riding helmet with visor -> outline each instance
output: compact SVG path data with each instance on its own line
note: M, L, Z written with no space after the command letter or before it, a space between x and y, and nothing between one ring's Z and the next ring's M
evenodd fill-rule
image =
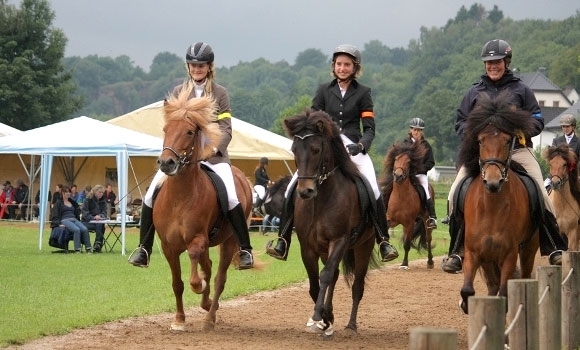
M499 39L495 39L487 42L482 48L481 57L482 61L486 61L497 60L506 58L511 60L512 55L512 51L511 47L507 41Z
M416 117L410 120L409 127L412 128L420 129L424 129L425 125L424 121L420 118Z
M348 44L342 44L338 46L337 46L333 53L332 59L333 63L335 60L337 55L342 54L347 54L353 58L355 64L360 65L362 60L362 57L360 52L355 46Z
M576 128L576 118L571 114L565 114L560 117L560 125L563 126L571 126L574 128Z
M212 63L214 60L214 53L210 45L204 42L196 42L189 47L186 52L186 63Z

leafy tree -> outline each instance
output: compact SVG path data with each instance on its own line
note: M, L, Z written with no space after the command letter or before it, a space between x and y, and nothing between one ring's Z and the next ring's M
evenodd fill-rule
M81 107L82 99L75 95L75 88L70 71L65 70L62 63L67 38L61 30L52 28L52 22L55 16L47 0L23 0L19 10L13 5L7 4L7 0L0 0L0 99L2 107L0 111L0 121L21 130L26 130L64 120Z
M321 68L327 65L328 61L326 57L321 50L317 49L308 49L301 52L297 55L294 66L297 70L307 66L311 66Z

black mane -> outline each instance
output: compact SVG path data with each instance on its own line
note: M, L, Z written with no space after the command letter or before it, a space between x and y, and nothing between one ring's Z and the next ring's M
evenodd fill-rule
M398 142L390 147L383 163L383 169L381 178L379 180L379 185L381 188L392 185L393 177L394 164L396 157L402 154L407 154L410 159L409 170L409 175L416 175L423 167L423 160L427 150L421 143L417 142L410 143L408 142ZM410 176L410 181L414 184L418 184L418 181L415 176Z
M332 153L327 155L326 162L332 158L335 166L337 166L346 177L353 179L360 176L358 170L346 151L340 135L340 131L337 126L326 112L322 111L318 111L311 109L307 109L302 113L289 117L284 120L284 125L287 136L291 138L299 134L321 134Z
M513 99L511 94L508 90L504 90L497 97L493 98L485 93L481 93L474 108L468 117L465 123L463 139L461 145L458 160L460 165L465 165L469 177L473 177L479 174L480 170L479 163L479 148L478 137L481 133L498 131L503 132L515 137L517 132L521 132L525 135L530 135L534 130L533 120L530 112L518 109L512 103Z

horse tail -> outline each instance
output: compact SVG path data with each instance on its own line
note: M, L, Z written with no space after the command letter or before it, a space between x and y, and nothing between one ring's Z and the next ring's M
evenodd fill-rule
M348 286L351 287L354 280L355 259L354 254L354 250L352 249L347 249L345 254L342 260L342 266L344 279Z
M411 241L411 247L415 249L419 252L423 249L428 250L428 247L426 233L426 227L422 217L418 217L415 224Z

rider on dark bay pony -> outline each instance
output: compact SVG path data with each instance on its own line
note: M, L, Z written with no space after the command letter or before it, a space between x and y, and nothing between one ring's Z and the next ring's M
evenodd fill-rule
M231 112L228 95L225 88L214 82L214 52L208 44L203 42L198 42L191 45L186 51L186 61L189 79L175 88L173 94L177 95L182 89L192 86L192 98L203 96L213 96L217 106L217 122L222 132L222 138L219 145L214 149L214 156L202 163L213 170L223 181L227 191L228 199L228 211L227 215L236 233L240 247L240 261L238 269L249 269L253 267L253 259L246 216L237 197L227 149L232 136L231 121ZM143 202L140 227L140 242L139 251L130 257L129 262L135 266L142 267L148 266L155 235L155 228L153 224L153 197L157 184L165 174L159 170L152 181Z
M376 201L376 238L382 261L389 261L398 257L398 252L389 242L389 238L386 217L386 210L378 186L373 164L368 152L375 135L375 125L371 89L359 83L356 79L362 72L360 51L352 45L338 45L333 54L331 68L335 79L328 83L321 85L313 99L312 105L313 109L327 112L338 126L341 132L343 142L360 173L364 175L372 188ZM286 192L286 201L280 223L279 237L274 247L272 241L268 244L267 253L273 257L282 260L286 260L290 245L293 225L293 202L291 192L297 178L296 172ZM363 131L361 134L361 122Z
M533 152L532 137L540 134L544 127L544 120L539 106L532 90L528 87L508 69L512 56L512 50L510 44L503 40L493 40L488 42L483 46L481 56L486 73L481 77L481 81L471 87L465 95L457 111L455 129L460 138L463 138L464 127L469 114L476 104L481 93L486 93L493 97L504 91L509 91L512 97L514 107L528 111L530 115L530 122L536 126L533 134L523 135L520 141L516 143L511 153L512 159L522 165L528 173L542 190L542 195L545 209L543 224L540 228L540 249L542 255L549 255L550 264L561 265L561 258L562 250L566 250L566 245L561 236L554 214L553 207L544 188L541 170ZM456 273L462 270L463 244L463 225L462 216L458 214L453 202L456 191L460 191L460 185L466 177L466 171L463 163L449 192L450 228L449 232L451 237L448 258L442 263L442 269L449 273ZM445 220L441 222L447 223L449 221Z

